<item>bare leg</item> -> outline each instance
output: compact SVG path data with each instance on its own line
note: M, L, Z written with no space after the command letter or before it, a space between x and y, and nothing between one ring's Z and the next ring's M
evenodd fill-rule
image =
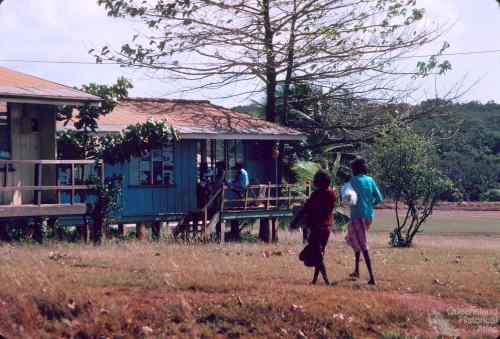
M368 282L369 285L375 285L376 283L372 270L371 261L368 251L363 251L363 254L368 271L370 276L370 280Z
M355 251L355 268L353 273L349 274L350 277L359 278L359 269L360 253L359 251Z
M318 276L320 271L320 268L317 266L315 266L315 268L312 282L310 282L314 285L316 285Z
M316 284L319 273L321 272L322 276L323 279L326 285L330 285L330 284L324 263L324 261L320 261L322 262L315 267L315 268L312 284Z

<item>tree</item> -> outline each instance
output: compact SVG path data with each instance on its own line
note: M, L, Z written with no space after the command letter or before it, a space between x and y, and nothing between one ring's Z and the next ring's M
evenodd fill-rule
M397 247L410 247L414 236L419 232L422 225L431 214L440 196L444 194L457 194L451 181L440 172L434 165L435 149L432 141L421 137L408 126L400 122L394 121L389 127L383 130L372 148L372 158L374 170L385 194L393 198L395 202L396 226L390 234L390 245ZM400 209L407 209L401 216Z
M267 91L268 119L275 119L276 112L272 111L277 84L284 84L286 102L287 87L293 83L317 83L327 88L348 90L352 95L361 96L395 88L387 83L394 80L394 75L412 75L419 71L403 71L398 62L403 56L438 37L443 27L426 28L418 23L423 17L424 10L416 7L416 1L386 0L329 1L323 0L278 0L246 1L180 0L164 1L98 0L98 4L103 5L111 16L139 19L147 25L147 30L134 35L132 42L124 45L116 51L107 46L99 51L90 50L99 61L111 59L123 65L162 71L158 76L167 79L188 79L197 81L189 90L204 88L218 88L231 84L253 80L262 81ZM238 94L252 94L261 91L262 85L252 89L241 90ZM447 63L437 64L435 57L426 72L438 67L447 68ZM286 124L285 112L282 116L282 123Z
M448 110L450 114L444 117L415 122L413 125L416 131L432 135L435 141L437 152L436 164L445 175L449 177L462 192L465 200L476 201L480 199L481 195L490 189L499 188L500 168L500 105L493 102L482 104L478 102L470 102L465 104L454 104L449 106Z
M130 81L123 77L117 79L116 83L110 86L91 83L87 85L83 85L80 90L100 97L102 100L100 107L88 106L79 107L78 111L74 111L74 107L70 106L64 106L60 107L58 115L58 120L63 121L66 127L71 122L74 128L59 134L58 143L58 157L61 159L96 159L96 151L99 146L99 138L95 134L99 117L110 113L118 103L119 100L128 96L128 90L133 87ZM74 112L78 112L75 117Z
M81 87L82 91L101 97L102 101L99 107L82 106L76 112L72 106L61 107L58 118L65 121L65 125L71 123L75 130L70 129L60 134L58 138L58 158L63 159L100 159L109 164L122 163L133 157L138 157L151 150L160 148L177 137L176 132L163 121L155 121L149 120L142 124L130 125L120 133L104 136L100 136L95 133L98 127L98 118L112 111L121 99L128 96L128 90L133 87L128 79L121 77L116 83L110 86L92 83ZM117 177L103 178L81 171L81 181L94 187L89 193L94 194L97 198L93 210L93 241L98 244L101 240L103 226L107 224L108 214L113 210L118 210L121 192L118 183L122 179ZM88 241L88 229L87 220L84 216L83 229L79 230L84 241Z
M73 106L63 106L59 107L58 120L63 121L66 127L71 121L74 128L66 131L59 134L57 148L59 159L99 159L98 153L101 147L100 137L95 133L98 125L98 118L111 112L117 104L119 99L128 96L128 90L133 87L129 80L121 76L114 85L109 86L92 83L82 86L80 90L100 97L102 100L100 107L90 106L85 106L79 107L78 111L75 111ZM117 202L118 196L113 193L118 191L113 185L111 179L105 184L103 179L85 173L85 166L81 170L79 180L83 183L94 184L96 188L93 193L97 193L98 200L94 209L93 228L92 236L95 243L100 243L102 235L102 229L106 221L104 217L109 209L105 203L110 196L114 195ZM78 230L83 241L87 242L89 238L89 230L87 217L83 216L83 226ZM82 193L82 200L85 200L85 193ZM107 190L108 194L99 194ZM78 112L75 117L75 112Z
M338 152L332 166L327 161L322 163L305 161L298 161L293 165L292 169L299 181L304 182L313 182L314 176L318 170L323 169L329 172L332 178L331 188L334 190L338 187L340 183L337 179L340 166L341 154ZM337 194L337 199L335 208L333 212L333 218L334 222L333 229L337 231L342 230L347 224L349 220L349 216L345 214L340 194Z
M115 50L107 45L98 51L91 50L98 62L113 60L124 66L142 68L165 80L192 80L190 87L184 90L220 89L230 85L240 85L235 95L253 95L265 88L266 98L266 120L288 125L289 91L292 84L312 83L326 89L324 94L335 99L350 96L357 98L370 97L372 101L392 102L406 97L409 91L395 87L407 75L429 75L435 68L442 72L450 67L449 62L438 63L436 57L420 64L418 69L407 71L399 62L403 56L438 38L444 27L426 27L419 23L425 12L412 0L249 0L180 0L158 1L122 0L98 0L98 4L105 7L109 16L141 20L147 29L134 35L132 41ZM276 106L276 88L283 85L283 108L278 118ZM279 169L281 173L285 148L280 144ZM275 143L267 143L269 160ZM368 111L367 120L374 114Z

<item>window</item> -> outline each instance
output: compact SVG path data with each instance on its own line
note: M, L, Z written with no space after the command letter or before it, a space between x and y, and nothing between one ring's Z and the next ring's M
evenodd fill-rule
M10 121L6 102L0 102L0 159L11 159L11 148L10 127Z
M129 170L130 180L130 185L146 186L151 185L158 185L165 186L174 185L175 181L174 174L174 145L169 145L160 150L155 150L147 153L139 158L133 158L130 162Z

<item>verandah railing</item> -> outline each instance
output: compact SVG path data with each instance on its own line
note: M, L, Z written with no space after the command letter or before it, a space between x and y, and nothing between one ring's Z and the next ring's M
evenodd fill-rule
M30 204L38 206L55 205L74 205L77 201L77 197L85 196L85 192L92 188L89 185L89 177L91 173L104 178L104 167L102 161L90 160L0 160L0 205L23 205ZM61 196L64 191L65 197ZM52 198L47 198L48 194Z
M229 209L233 210L266 209L291 209L294 204L306 202L311 193L312 188L310 183L286 184L282 184L278 185L269 183L264 185L251 185L239 192L225 185L222 189L221 211ZM236 194L241 194L241 198L226 197L225 192L232 191Z
M236 191L230 187L225 185L217 190L210 198L201 210L204 228L219 221L219 214L223 212L232 211L232 212L256 210L291 210L295 204L302 204L307 200L312 192L312 188L311 183L288 184L275 185L277 184L250 185L241 191ZM234 198L235 194L240 197Z

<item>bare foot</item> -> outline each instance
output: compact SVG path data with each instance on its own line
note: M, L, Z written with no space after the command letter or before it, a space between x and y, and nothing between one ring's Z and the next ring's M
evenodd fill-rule
M370 285L376 285L376 281L374 279L370 279L367 284Z
M359 272L352 272L354 273L350 273L349 276L349 277L354 278L359 278Z

